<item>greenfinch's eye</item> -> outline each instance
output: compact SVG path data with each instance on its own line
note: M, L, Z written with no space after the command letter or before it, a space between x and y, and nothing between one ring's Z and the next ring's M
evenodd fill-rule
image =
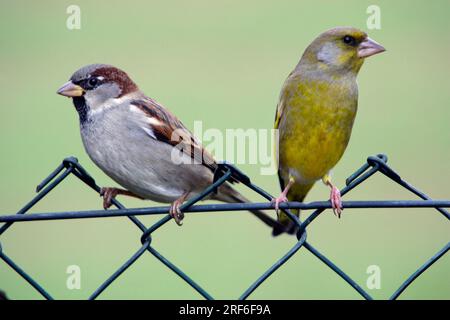
M344 35L343 41L345 44L350 45L355 45L356 43L356 41L354 37L347 35L345 37Z

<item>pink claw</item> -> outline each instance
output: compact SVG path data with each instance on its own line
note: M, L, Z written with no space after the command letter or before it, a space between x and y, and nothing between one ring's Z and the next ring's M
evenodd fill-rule
M330 199L332 206L334 214L339 218L341 217L342 209L343 211L342 204L341 195L339 189L334 186L332 186L330 194Z
M288 202L288 201L287 197L283 194L282 193L279 197L275 198L273 198L271 202L274 203L275 203L275 208L277 215L279 211L279 204L284 202Z

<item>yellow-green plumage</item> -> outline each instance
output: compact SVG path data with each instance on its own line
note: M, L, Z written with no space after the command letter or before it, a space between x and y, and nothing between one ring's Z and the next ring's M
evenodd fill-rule
M307 48L295 70L288 77L281 91L275 122L275 128L279 129L278 155L280 184L283 189L290 179L294 179L294 183L287 194L287 198L291 201L302 201L317 180L323 179L336 164L342 156L348 144L357 110L358 90L356 80L357 74L363 62L363 58L358 57L358 45L350 46L342 41L343 37L350 35L358 44L368 37L365 33L353 28L336 28L321 35ZM282 223L287 223L287 216L281 213L278 218Z

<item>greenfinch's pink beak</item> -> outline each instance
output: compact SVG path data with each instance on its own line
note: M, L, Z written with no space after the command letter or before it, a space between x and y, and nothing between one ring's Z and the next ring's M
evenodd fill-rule
M382 52L386 51L386 49L375 41L367 37L366 39L359 44L357 53L359 58L365 58Z
M59 94L68 97L78 97L83 95L85 93L84 92L83 88L77 85L70 81L66 83L58 89L57 94Z

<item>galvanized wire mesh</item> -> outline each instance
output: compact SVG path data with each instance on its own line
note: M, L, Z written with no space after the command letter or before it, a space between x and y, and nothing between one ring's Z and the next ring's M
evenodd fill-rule
M25 214L64 180L71 175L75 176L96 192L100 194L100 188L93 179L73 156L65 159L53 172L37 186L37 195L20 210L16 214L0 216L0 238L15 223L40 220L72 219L127 216L142 233L140 246L137 251L92 293L89 299L96 299L113 282L147 251L180 277L204 298L214 299L209 293L169 260L162 255L158 251L152 244L152 237L154 233L172 219L168 213L169 207L127 209L118 201L114 198L113 203L118 209L105 211L99 210ZM232 165L222 163L215 174L214 183L207 188L199 195L183 204L181 208L184 213L193 212L235 211L254 209L272 209L273 205L270 201L273 197L261 188L253 184L247 176ZM331 203L327 201L307 203L292 202L280 204L280 207L299 228L295 245L283 256L277 261L238 297L242 300L247 299L259 286L287 261L291 258L302 248L308 251L325 264L359 293L365 299L373 299L368 293L332 261L322 254L307 241L307 227L325 210L331 207ZM380 173L423 200L413 201L343 201L343 207L347 209L358 208L434 208L450 221L450 214L445 208L450 208L450 200L436 201L405 181L391 168L387 164L387 157L384 155L370 156L366 163L346 180L346 185L341 191L342 197L376 173ZM219 186L231 178L236 179L268 201L259 203L194 205L199 201L205 198L216 190ZM403 282L389 299L396 299L418 277L434 263L447 253L450 247L450 241L443 248L436 253ZM6 254L0 243L0 258L24 279L46 299L54 299L49 293L11 258ZM159 215L165 216L150 227L146 227L136 216L143 215ZM315 210L302 222L288 209Z

